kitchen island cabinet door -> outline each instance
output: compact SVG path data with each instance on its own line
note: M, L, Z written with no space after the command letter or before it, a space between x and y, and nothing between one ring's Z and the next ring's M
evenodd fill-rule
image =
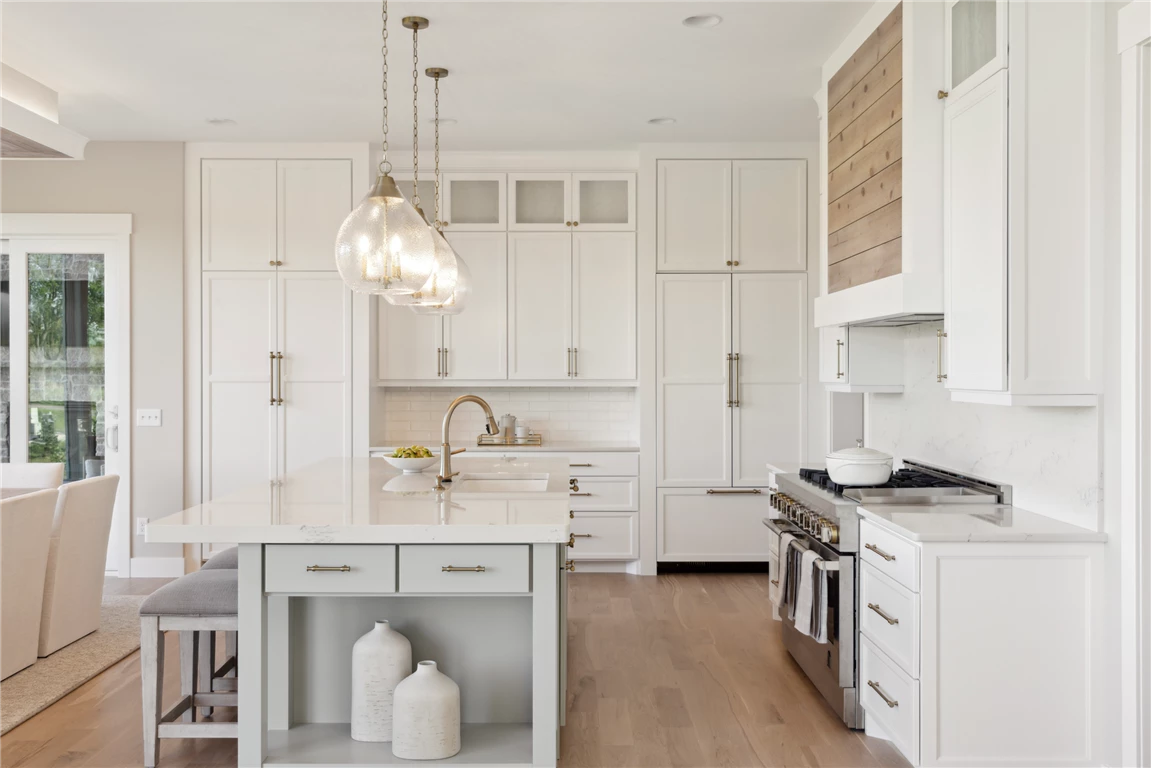
M507 376L507 235L501 232L453 232L445 235L453 249L462 257L471 274L473 288L462 314L444 316L444 356L442 373L445 379L466 380L505 380Z
M705 272L730 270L732 257L731 226L732 222L731 189L732 164L731 160L661 160L657 164L657 272Z
M657 276L657 374L657 481L659 486L700 487L730 487L732 475L731 306L731 276L723 274Z
M807 356L807 279L804 273L734 275L732 289L733 413L733 485L740 487L767 486L770 481L767 465L800 463L805 455Z

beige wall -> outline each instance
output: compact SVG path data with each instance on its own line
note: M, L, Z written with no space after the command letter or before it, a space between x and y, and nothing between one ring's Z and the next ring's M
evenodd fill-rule
M184 368L183 363L183 243L184 151L182 142L91 142L82 161L7 160L0 163L0 210L9 213L132 213L131 264L132 406L121 422L134 425L136 408L162 408L163 420L161 428L133 428L132 487L133 516L156 518L183 509ZM133 557L181 556L180 545L147 544L133 533Z

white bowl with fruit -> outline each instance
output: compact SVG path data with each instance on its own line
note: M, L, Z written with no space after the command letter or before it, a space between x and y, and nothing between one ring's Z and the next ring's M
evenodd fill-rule
M421 472L437 463L438 459L427 447L418 445L398 448L390 455L383 458L394 467L401 470L405 474L415 474Z

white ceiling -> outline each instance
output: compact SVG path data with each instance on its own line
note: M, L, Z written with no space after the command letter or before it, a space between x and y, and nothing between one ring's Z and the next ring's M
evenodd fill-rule
M817 119L812 95L818 86L820 65L867 9L867 2L577 2L573 3L397 2L390 7L391 145L411 146L411 34L399 24L403 15L420 14L432 21L420 39L420 68L443 65L452 71L442 85L441 113L460 122L442 130L445 150L628 148L649 141L756 141L814 139ZM378 140L380 116L379 4L371 2L226 2L114 3L3 2L2 61L60 92L61 124L96 140L346 141ZM680 20L699 13L719 14L724 23L710 29L688 29ZM431 80L421 75L421 115L431 118ZM674 126L651 126L648 118L675 116ZM207 118L231 118L236 125L209 126ZM430 126L422 119L421 132L430 135Z

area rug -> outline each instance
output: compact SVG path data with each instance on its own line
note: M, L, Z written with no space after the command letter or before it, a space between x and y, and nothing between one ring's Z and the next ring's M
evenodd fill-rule
M140 636L139 607L145 596L121 596L104 596L102 603L100 629L84 637L0 682L0 734L6 733L138 649Z

